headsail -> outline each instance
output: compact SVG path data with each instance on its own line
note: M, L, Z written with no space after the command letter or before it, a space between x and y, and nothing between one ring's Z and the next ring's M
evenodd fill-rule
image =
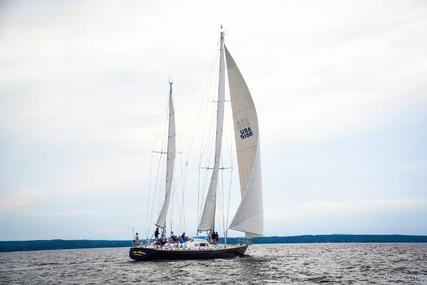
M166 225L166 218L171 194L173 178L174 166L175 159L176 153L176 139L175 120L175 116L173 103L172 96L172 82L170 82L169 103L169 117L168 134L167 157L166 180L165 197L161 211L157 220L156 225L164 229Z
M215 225L216 197L218 180L218 176L221 154L223 130L224 112L225 90L225 73L224 50L224 37L223 32L221 32L220 43L220 55L219 78L218 92L217 113L216 135L215 146L215 153L213 170L207 195L199 226L197 231L211 231L214 229Z
M231 223L230 228L236 230L246 232L247 236L263 235L263 213L262 186L259 133L258 120L255 107L250 93L245 81L234 60L225 46L226 59L233 117L236 147L238 162L241 192L242 199L238 209Z

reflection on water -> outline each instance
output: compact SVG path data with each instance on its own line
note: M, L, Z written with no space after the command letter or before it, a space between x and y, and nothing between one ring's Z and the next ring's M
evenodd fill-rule
M240 284L293 283L307 284L326 283L343 284L360 283L383 284L398 283L427 284L427 244L283 244L279 245L254 245L249 248L245 257L221 260L149 262L134 262L128 259L128 248L102 249L90 249L4 253L0 253L0 284L53 284L64 283L68 284L133 283L146 283L195 284L205 283L216 284Z

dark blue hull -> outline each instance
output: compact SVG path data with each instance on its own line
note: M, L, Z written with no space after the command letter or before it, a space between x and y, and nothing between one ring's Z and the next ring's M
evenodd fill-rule
M130 258L136 261L168 260L181 260L202 259L231 258L239 256L243 256L249 244L244 244L237 246L230 246L229 248L225 248L212 250L173 250L159 249L148 247L134 248L130 248L129 254Z

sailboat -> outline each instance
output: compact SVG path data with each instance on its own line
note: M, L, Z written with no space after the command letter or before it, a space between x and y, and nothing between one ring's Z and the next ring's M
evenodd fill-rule
M250 243L249 241L251 237L263 235L263 205L260 148L260 139L257 114L254 103L246 83L232 56L224 43L224 32L222 30L220 36L219 77L218 88L214 165L201 218L198 227L198 232L206 232L209 239L191 238L183 239L176 243L165 242L166 218L171 197L171 193L175 159L175 116L172 95L172 83L170 83L169 96L169 115L166 176L165 195L162 206L156 224L157 228L162 230L162 235L150 244L136 245L130 248L129 255L131 259L138 261L161 260L230 258L244 255ZM235 245L218 243L218 238L215 234L215 221L218 180L218 175L220 168L224 119L225 85L226 70L227 70L231 104L240 183L241 201L229 228L238 231L245 232L246 241Z

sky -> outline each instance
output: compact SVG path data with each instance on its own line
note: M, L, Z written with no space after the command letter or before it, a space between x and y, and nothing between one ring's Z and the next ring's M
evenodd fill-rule
M133 228L144 233L151 231L159 202L150 204L152 197L162 197L162 185L155 186L159 158L152 151L161 149L169 84L168 79L173 79L179 156L177 160L175 193L176 209L174 230L194 234L197 224L197 193L203 194L198 181L203 124L211 124L215 106L206 101L215 98L215 75L220 23L224 26L226 44L247 82L256 106L260 125L265 224L265 235L328 234L332 233L377 234L427 234L427 12L427 3L423 1L146 1L0 1L0 240L53 239L129 239ZM227 154L223 159L233 166L229 220L239 204L236 158ZM232 148L230 134L223 141ZM231 122L228 106L226 128Z

